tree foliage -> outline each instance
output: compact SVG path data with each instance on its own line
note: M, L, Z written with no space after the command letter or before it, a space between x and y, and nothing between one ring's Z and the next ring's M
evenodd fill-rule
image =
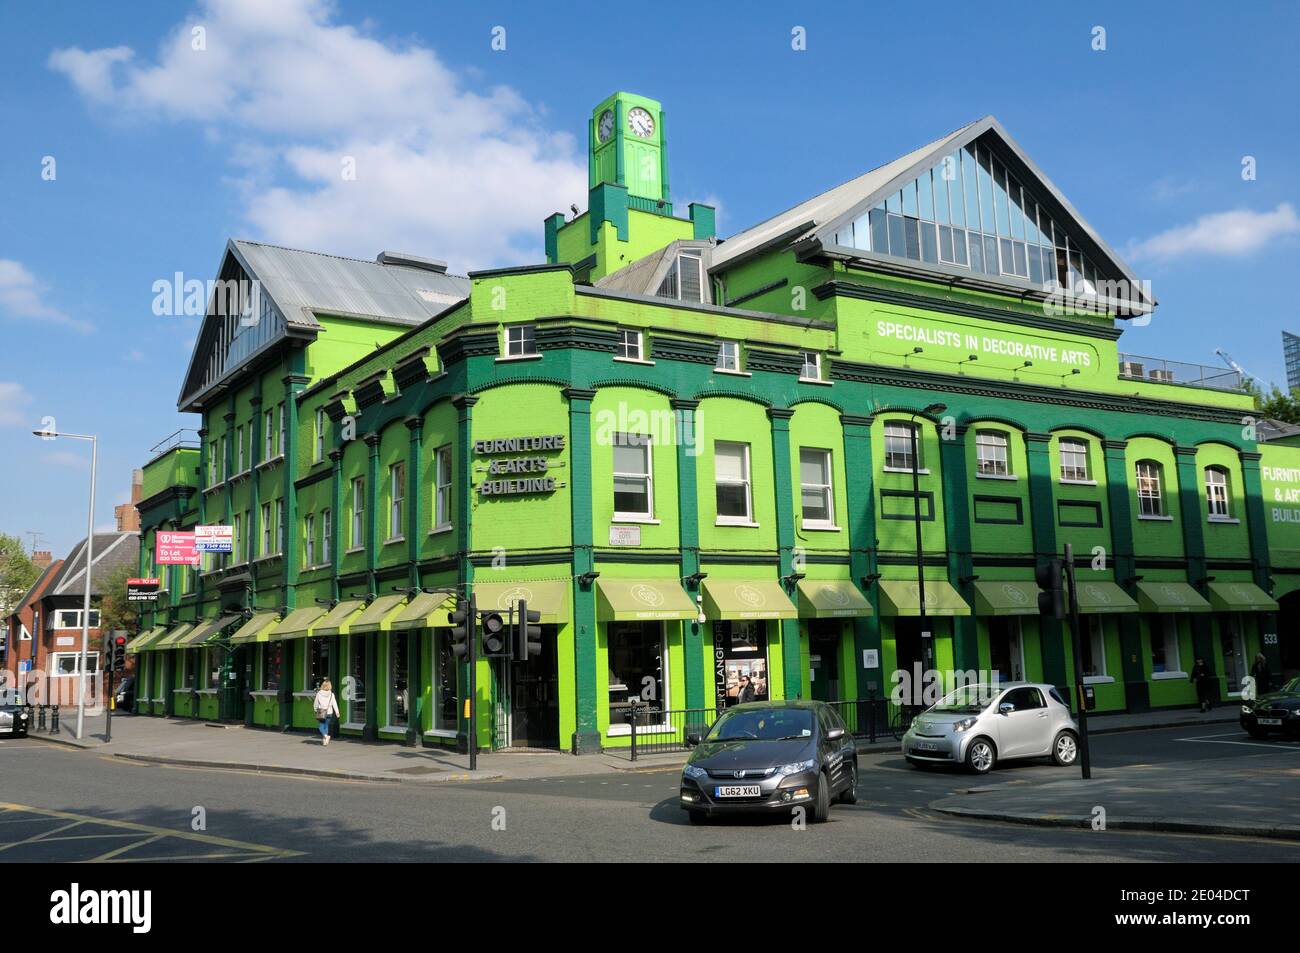
M24 549L21 540L16 537L0 533L0 618L7 617L14 609L19 601L39 576L39 570Z
M127 601L127 580L135 576L132 565L122 564L113 570L106 581L100 601L100 628L105 631L117 631L122 630L133 635L139 630L140 614L136 605Z

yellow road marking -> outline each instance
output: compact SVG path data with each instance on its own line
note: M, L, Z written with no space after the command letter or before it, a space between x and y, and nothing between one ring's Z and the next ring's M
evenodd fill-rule
M87 863L98 863L105 862L137 847L139 847L162 840L165 834L157 834L140 841L125 845L94 858L90 859Z
M43 831L28 838L21 840L0 845L0 851L6 850L12 847L20 846L40 841L50 834L58 833L86 823L85 820L76 820L75 822L58 827L51 831Z

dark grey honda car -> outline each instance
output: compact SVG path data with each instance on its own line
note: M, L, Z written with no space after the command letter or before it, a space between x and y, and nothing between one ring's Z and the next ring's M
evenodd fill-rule
M688 812L692 823L701 823L711 815L724 813L788 811L801 804L809 809L813 821L826 821L832 801L855 804L858 766L855 744L834 708L818 701L776 701L739 704L722 714L703 738L690 734L686 740L696 748L682 771L679 805Z

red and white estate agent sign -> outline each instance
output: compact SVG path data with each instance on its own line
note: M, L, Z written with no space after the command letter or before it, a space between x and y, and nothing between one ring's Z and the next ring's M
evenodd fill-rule
M159 565L199 565L199 556L195 546L195 534L191 532L161 532L156 533L156 544L155 563Z

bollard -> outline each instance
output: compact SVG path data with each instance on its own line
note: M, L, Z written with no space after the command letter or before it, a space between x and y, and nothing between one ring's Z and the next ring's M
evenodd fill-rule
M47 727L47 706L43 705L36 706L37 716L37 731L45 731Z
M876 714L875 693L874 689L869 689L868 694L868 714L869 736L869 743L874 744L876 741Z
M631 707L630 723L631 721L630 742L630 760L634 763L637 759L637 707L635 703Z
M51 723L49 731L51 733L59 733L59 705L54 705L50 706L52 710L51 715Z

